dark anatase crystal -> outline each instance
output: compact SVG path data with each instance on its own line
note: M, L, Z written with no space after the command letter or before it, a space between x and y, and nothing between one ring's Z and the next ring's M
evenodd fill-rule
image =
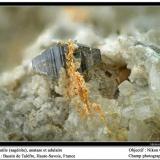
M66 68L66 61L65 54L67 53L68 49L67 44L54 44L53 46L46 50L41 54L36 57L32 60L32 65L33 69L35 72L49 76L49 77L54 79L59 77L59 72L62 67ZM74 52L75 59L80 59L80 68L77 70L82 73L87 70L89 69L96 64L100 63L101 61L101 57L100 50L96 48L91 48L87 46L81 44L77 44L78 46L79 47L75 50L75 54Z

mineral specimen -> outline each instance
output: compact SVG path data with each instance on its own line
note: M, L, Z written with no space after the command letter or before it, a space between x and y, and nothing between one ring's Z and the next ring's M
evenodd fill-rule
M53 46L46 50L40 55L39 55L32 60L32 66L34 71L48 76L54 79L58 78L59 76L59 72L62 67L66 68L66 54L68 49L67 44L66 44L56 43L58 44L54 44ZM75 51L74 56L75 54L75 58L80 59L80 67L78 70L81 72L83 72L87 70L93 66L99 63L101 63L101 59L100 50L95 48L91 48L87 46L81 44L77 44L78 46L78 47Z
M160 141L160 51L160 41L159 18L160 12L158 7L123 7L110 7L104 6L86 7L80 6L87 14L85 19L79 17L79 7L73 7L74 11L72 15L62 7L57 6L53 8L48 7L33 9L27 6L27 13L24 8L23 13L27 19L18 18L22 10L15 8L13 11L8 8L0 8L1 18L1 28L0 47L3 54L0 55L0 141ZM30 29L32 33L24 32L23 27L28 26L28 22L32 24L38 32L37 26L46 26L44 31L37 33L39 35L34 44L30 39L34 39L32 34L35 30ZM77 42L75 48L75 53L71 52L63 51L63 43L54 43L61 40L65 42L70 38ZM30 43L33 44L19 52L19 45L22 48ZM16 26L21 26L21 32L15 30ZM7 38L11 36L14 37L13 43ZM43 21L46 24L38 23L38 19ZM32 14L37 13L36 21ZM51 80L47 77L55 78L58 81ZM12 14L15 10L19 11ZM28 40L24 37L30 37ZM91 49L95 47L100 49ZM31 12L31 16L27 15ZM23 23L22 27L19 23Z

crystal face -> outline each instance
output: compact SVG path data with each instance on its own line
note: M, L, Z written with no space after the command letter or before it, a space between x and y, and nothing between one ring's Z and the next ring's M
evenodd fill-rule
M38 73L46 75L52 78L58 78L60 69L63 67L65 68L66 63L66 59L65 56L67 52L67 45L65 44L55 44L55 45L46 50L41 54L36 57L32 60L32 66L34 71ZM80 44L78 44L78 48L76 49L74 54L76 59L77 58L80 59L80 67L78 70L78 71L83 72L89 69L93 66L99 63L101 63L101 54L99 49L95 48L91 48L87 46Z

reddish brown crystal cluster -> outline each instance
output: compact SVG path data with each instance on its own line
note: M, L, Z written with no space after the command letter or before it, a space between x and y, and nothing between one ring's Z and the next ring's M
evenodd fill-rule
M105 114L100 105L97 104L90 101L89 98L89 93L83 77L77 70L76 66L74 62L74 52L76 48L75 49L75 44L71 41L69 41L68 44L68 51L66 55L66 69L68 78L67 95L70 99L71 98L75 96L79 96L80 99L82 103L82 106L78 106L78 110L82 118L83 117L87 117L95 114L99 114L98 115L102 121L106 123Z

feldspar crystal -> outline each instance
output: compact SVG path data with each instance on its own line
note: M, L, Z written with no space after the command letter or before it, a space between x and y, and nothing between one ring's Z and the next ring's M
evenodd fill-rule
M152 64L149 75L150 81L150 86L153 91L160 91L160 70L159 72L157 68L158 66L156 68L156 65Z

